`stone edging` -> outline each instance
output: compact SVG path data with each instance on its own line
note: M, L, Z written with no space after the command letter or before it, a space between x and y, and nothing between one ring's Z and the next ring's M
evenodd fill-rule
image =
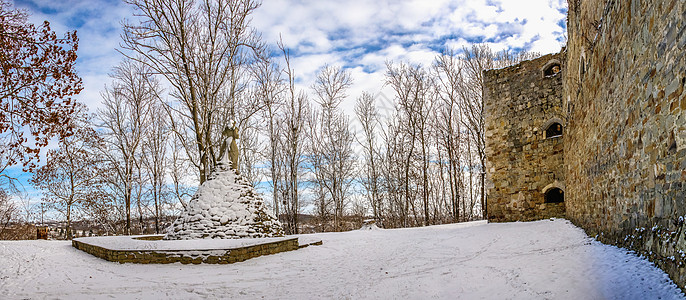
M113 250L76 240L72 240L72 246L77 249L81 250L95 256L109 261L123 263L160 264L174 263L179 262L183 264L187 264L191 263L196 264L204 263L215 264L226 264L244 261L251 258L299 249L298 237L279 241L228 249L200 250ZM310 243L314 245L322 242Z

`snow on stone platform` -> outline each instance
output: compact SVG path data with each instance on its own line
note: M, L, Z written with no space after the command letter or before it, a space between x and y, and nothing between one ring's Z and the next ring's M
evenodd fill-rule
M562 219L532 222L489 224L482 222L390 230L361 230L349 232L300 235L300 242L323 239L323 245L253 259L229 265L138 265L107 262L75 249L67 241L0 241L0 294L3 299L105 299L349 299L683 299L682 293L663 272L646 260L617 247L604 245L587 237L582 230Z
M76 240L92 245L111 250L207 250L230 249L269 243L286 240L294 237L290 236L271 238L255 238L233 239L210 239L188 240L140 240L135 238L144 236L108 236L106 237L89 237L77 238Z

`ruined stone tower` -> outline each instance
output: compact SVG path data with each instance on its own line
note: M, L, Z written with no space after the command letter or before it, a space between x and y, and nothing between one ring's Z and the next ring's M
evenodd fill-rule
M487 192L488 197L487 208L489 221L526 221L552 217L563 217L565 213L564 193L565 185L563 150L564 133L566 124L562 104L564 94L563 87L562 70L565 56L564 52L548 55L502 69L486 71L484 75L484 90L486 153L486 169L490 185Z

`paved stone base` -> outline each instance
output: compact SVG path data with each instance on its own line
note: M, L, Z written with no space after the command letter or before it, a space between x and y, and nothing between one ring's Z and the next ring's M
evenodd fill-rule
M72 246L78 249L103 259L114 262L125 263L158 264L166 264L179 262L183 264L199 264L203 263L216 264L226 264L244 261L251 258L294 250L311 245L321 245L321 241L316 242L304 245L299 245L298 238L291 238L278 241L229 249L195 250L113 250L87 243L83 241L77 240L72 240ZM152 235L148 240L153 240L158 239Z

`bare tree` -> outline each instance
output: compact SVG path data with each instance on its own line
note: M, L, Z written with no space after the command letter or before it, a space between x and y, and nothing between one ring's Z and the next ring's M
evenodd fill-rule
M131 205L133 200L140 200L143 182L140 170L142 166L142 147L152 115L152 109L160 93L159 83L152 77L150 68L136 61L126 60L116 67L111 75L113 82L111 87L106 87L102 93L103 101L103 108L99 110L99 117L105 140L105 146L102 153L109 162L114 172L110 184L116 197L123 200L123 207L126 220L125 233L131 234ZM140 215L140 201L139 206L139 217Z
M362 183L366 190L368 201L371 207L374 218L379 222L382 215L383 205L380 192L379 176L380 178L379 153L377 139L378 111L375 106L374 97L365 91L357 100L355 108L355 113L361 125L363 134L363 138L358 138L358 142L362 147L365 157L365 164Z
M334 230L339 232L346 208L355 170L355 161L352 145L354 137L349 127L349 119L339 110L339 105L347 97L346 90L353 83L349 74L339 67L325 66L319 73L313 86L317 102L320 106L319 110L314 113L311 122L312 130L309 151L309 155L311 159L310 165L315 178L314 183L317 190L320 194L319 207L322 213L326 211L327 196L333 205Z
M166 192L166 183L165 178L167 174L167 165L169 160L167 157L168 152L170 128L168 119L164 109L159 102L151 104L151 117L148 121L148 128L145 132L145 137L143 143L143 157L142 164L147 176L147 188L154 205L153 215L155 219L155 232L160 234L160 218L162 214L162 208Z
M98 201L102 197L103 173L103 166L96 149L102 146L102 141L86 121L81 121L75 127L74 135L61 140L59 148L48 152L46 164L37 170L31 180L32 184L43 191L44 201L50 204L65 216L67 222L66 233L66 239L72 239L71 223L74 213L92 202Z
M171 95L181 103L182 110L169 105L169 110L174 112L174 121L179 121L172 128L183 146L190 161L198 171L200 184L204 182L214 166L219 155L221 130L237 117L235 112L240 95L246 91L246 69L256 48L260 47L259 36L249 27L249 15L260 5L252 0L175 0L171 1L153 0L126 0L136 9L137 15L143 20L138 24L125 24L123 38L125 49L132 51L141 57L130 57L146 64L157 73L163 75L172 87Z
M8 239L10 224L16 220L18 213L18 209L15 203L11 199L10 195L3 189L0 188L0 239Z
M412 165L404 164L408 145L406 136L403 132L401 121L397 111L386 120L385 127L382 127L381 133L383 144L383 153L380 166L382 180L382 194L387 201L386 210L384 213L384 227L405 227L410 226L409 217L414 214L414 199L415 191L410 185L406 175L411 172L407 169L412 167Z
M246 119L240 127L239 141L241 149L239 153L240 156L239 163L242 176L248 180L253 186L257 186L262 180L262 175L257 165L260 163L260 151L263 147L259 139L258 120L252 119Z
M106 234L122 233L123 229L121 223L124 219L122 214L120 208L116 206L115 200L112 195L108 190L106 186L107 184L106 179L110 177L108 173L111 171L107 166L103 166L101 177L105 178L102 191L98 193L98 198L93 201L86 202L84 206L81 209L86 217L103 228Z
M455 52L451 50L447 50L437 57L434 66L434 76L436 79L436 84L437 94L440 101L438 105L436 120L436 130L439 148L439 153L442 149L446 152L448 171L447 169L449 183L451 204L451 214L454 222L460 222L460 204L463 191L463 173L461 155L462 130L461 129L461 116L458 104L459 99L458 89L461 85L463 80L461 61Z
M32 223L32 220L35 219L35 215L37 207L35 203L32 203L32 200L28 193L24 192L17 193L17 195L19 206L18 204L19 212L22 221L26 223Z
M412 66L405 64L394 65L388 61L387 66L387 82L395 92L398 103L398 112L404 122L404 128L408 150L404 158L405 170L404 186L406 201L413 205L414 199L410 197L411 172L416 156L414 148L418 147L418 155L421 160L421 184L416 187L421 190L421 201L423 213L423 225L429 225L429 187L428 172L430 158L428 145L430 114L433 103L433 81L426 69L418 65ZM415 221L418 215L413 211Z
M183 149L184 147L178 139L172 138L170 142L170 148L171 156L168 161L169 170L169 174L171 181L172 193L184 210L187 206L187 202L192 196L196 189L190 184L194 181L195 177L194 175L192 180L189 175L193 169L185 155Z
M284 85L280 68L268 55L262 55L260 60L251 68L256 85L254 95L257 101L261 103L263 108L263 117L267 123L267 126L263 127L268 140L264 157L269 167L268 171L271 185L274 214L280 216L279 201L279 193L277 188L281 176L277 160L279 144L278 127L276 123L278 114L283 105L283 93L286 86Z
M286 232L290 234L298 234L298 216L301 206L300 187L300 183L304 167L305 154L306 132L305 126L310 112L309 102L306 94L302 91L297 91L295 85L295 74L290 65L290 59L289 54L281 42L278 44L284 55L285 61L285 71L287 79L287 84L284 110L281 119L276 122L280 125L279 132L280 140L279 151L279 162L282 169L279 189L281 194L283 208L286 218Z

